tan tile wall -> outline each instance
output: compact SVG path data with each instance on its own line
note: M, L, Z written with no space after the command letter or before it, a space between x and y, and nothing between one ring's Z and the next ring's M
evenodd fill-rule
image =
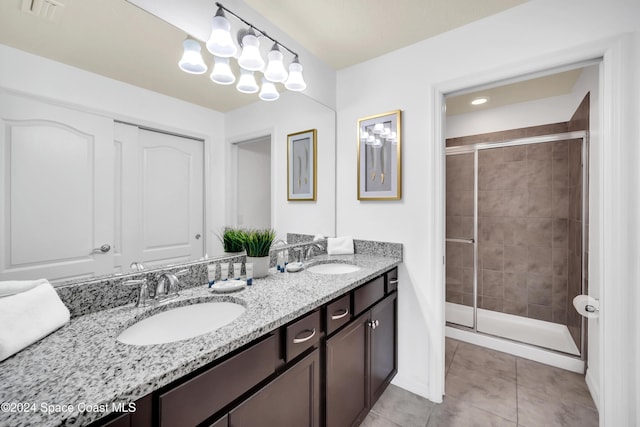
M478 306L482 308L559 323L567 324L569 255L569 219L570 207L569 142L559 142L491 149L479 151L478 166L478 249L479 253L478 294ZM473 154L447 156L447 237L473 237ZM473 246L451 242L447 246L447 301L473 305Z

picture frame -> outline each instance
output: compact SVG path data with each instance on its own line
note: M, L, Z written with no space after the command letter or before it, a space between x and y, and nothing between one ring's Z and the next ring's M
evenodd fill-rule
M357 135L358 149L357 164L358 189L357 196L359 200L401 200L402 192L401 121L402 114L400 109L358 119Z
M287 188L289 201L315 201L317 190L317 129L311 129L287 135Z

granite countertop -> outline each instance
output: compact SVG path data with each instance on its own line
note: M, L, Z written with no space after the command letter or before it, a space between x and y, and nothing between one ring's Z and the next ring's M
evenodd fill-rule
M279 273L272 268L268 277L254 280L254 285L240 291L226 294L214 293L205 285L180 291L179 298L159 307L135 308L131 304L75 318L67 325L0 364L0 425L31 426L85 425L110 413L113 404L128 404L246 344L362 284L399 264L401 260L396 258L357 254L334 256L322 255L315 258L320 261L345 262L358 265L361 269L352 273L336 275L315 274L304 270L297 273ZM239 318L215 331L186 340L165 344L145 346L133 346L120 343L116 339L120 332L140 319L177 306L206 301L233 301L244 305L247 309Z

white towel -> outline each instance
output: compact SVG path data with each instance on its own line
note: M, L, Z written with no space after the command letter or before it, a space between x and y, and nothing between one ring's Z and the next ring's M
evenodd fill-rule
M0 299L0 362L37 341L66 324L70 318L70 313L50 283L45 282L27 291Z
M0 297L17 294L34 288L39 285L44 283L48 283L47 279L38 279L36 280L30 280L8 281L0 281Z
M354 247L353 240L351 236L343 236L345 237L327 238L327 254L331 255L354 254Z

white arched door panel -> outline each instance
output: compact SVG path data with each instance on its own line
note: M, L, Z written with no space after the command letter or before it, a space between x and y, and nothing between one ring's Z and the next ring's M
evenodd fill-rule
M30 279L44 277L55 281L112 273L113 217L113 124L112 120L26 98L2 93L0 105L0 163L2 171L0 178L0 191L3 207L0 213L0 280Z

